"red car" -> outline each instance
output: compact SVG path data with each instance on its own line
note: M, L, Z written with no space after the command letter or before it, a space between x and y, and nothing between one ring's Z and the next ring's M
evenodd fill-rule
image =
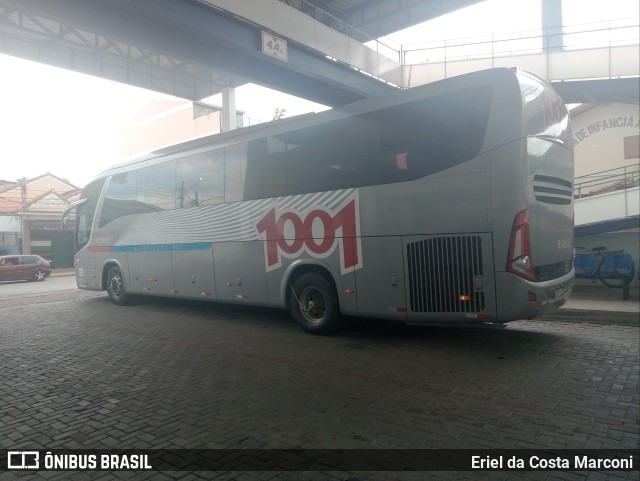
M0 256L0 281L28 280L31 281L43 281L51 274L50 265L48 261L37 255L9 255L5 256Z

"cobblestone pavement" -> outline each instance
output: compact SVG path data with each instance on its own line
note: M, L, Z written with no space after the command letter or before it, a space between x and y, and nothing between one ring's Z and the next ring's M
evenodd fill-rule
M559 323L560 311L539 321L515 322L505 329L421 328L375 323L356 325L332 337L309 336L297 330L285 311L147 299L129 307L114 307L103 293L68 291L0 300L0 449L215 448L639 448L639 335L637 323L599 323L595 312L587 324L571 316ZM461 479L535 479L600 480L639 479L636 473L559 472L441 473L311 472L307 473L261 472L230 473L60 472L21 473L0 471L0 480L27 479L73 480L100 479L384 480Z

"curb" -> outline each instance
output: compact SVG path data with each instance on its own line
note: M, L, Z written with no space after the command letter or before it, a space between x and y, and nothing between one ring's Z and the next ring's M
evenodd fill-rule
M561 308L541 317L540 320L552 322L586 323L591 324L611 324L635 326L640 326L640 317L638 313L634 312L606 311L598 311L581 309Z
M49 276L50 278L57 277L62 277L75 276L75 271L72 269L58 269L60 270L53 269L51 272Z

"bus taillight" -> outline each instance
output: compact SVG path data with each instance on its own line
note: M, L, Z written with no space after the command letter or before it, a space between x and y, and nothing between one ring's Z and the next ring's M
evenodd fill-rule
M507 266L507 271L517 275L527 280L535 281L536 279L533 263L531 257L531 249L529 225L528 214L528 210L523 210L516 215L513 224L509 246Z

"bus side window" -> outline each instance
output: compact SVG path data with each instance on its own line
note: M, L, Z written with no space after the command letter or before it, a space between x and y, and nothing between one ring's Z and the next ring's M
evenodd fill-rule
M404 149L394 151L382 152L377 155L372 157L370 168L365 185L372 185L385 184L413 180L419 177L418 171L420 166L415 158L420 154Z
M137 201L140 206L145 206L141 209L152 211L157 210L172 210L175 206L175 193L174 189L175 179L175 171L176 165L174 161L171 161L143 168L139 171L137 182Z
M224 199L224 150L218 150L204 153L178 160L176 169L175 190L175 208L183 208L222 203Z
M248 142L246 179L243 200L271 198L287 195L287 184L286 155L287 145L285 141L276 137L268 137Z
M287 169L288 193L291 195L351 188L361 185L362 170L366 168L369 138L357 119L349 118L340 121L331 126L324 124L304 129L304 144L299 148L292 150L293 155L289 157Z
M137 170L113 175L109 181L101 210L99 226L103 227L112 221L120 217L131 214L135 212L134 208L136 203L137 179Z
M245 182L247 158L247 144L243 143L226 148L224 160L225 162L225 178L224 182L225 186L225 202L231 202L242 201L244 198Z

